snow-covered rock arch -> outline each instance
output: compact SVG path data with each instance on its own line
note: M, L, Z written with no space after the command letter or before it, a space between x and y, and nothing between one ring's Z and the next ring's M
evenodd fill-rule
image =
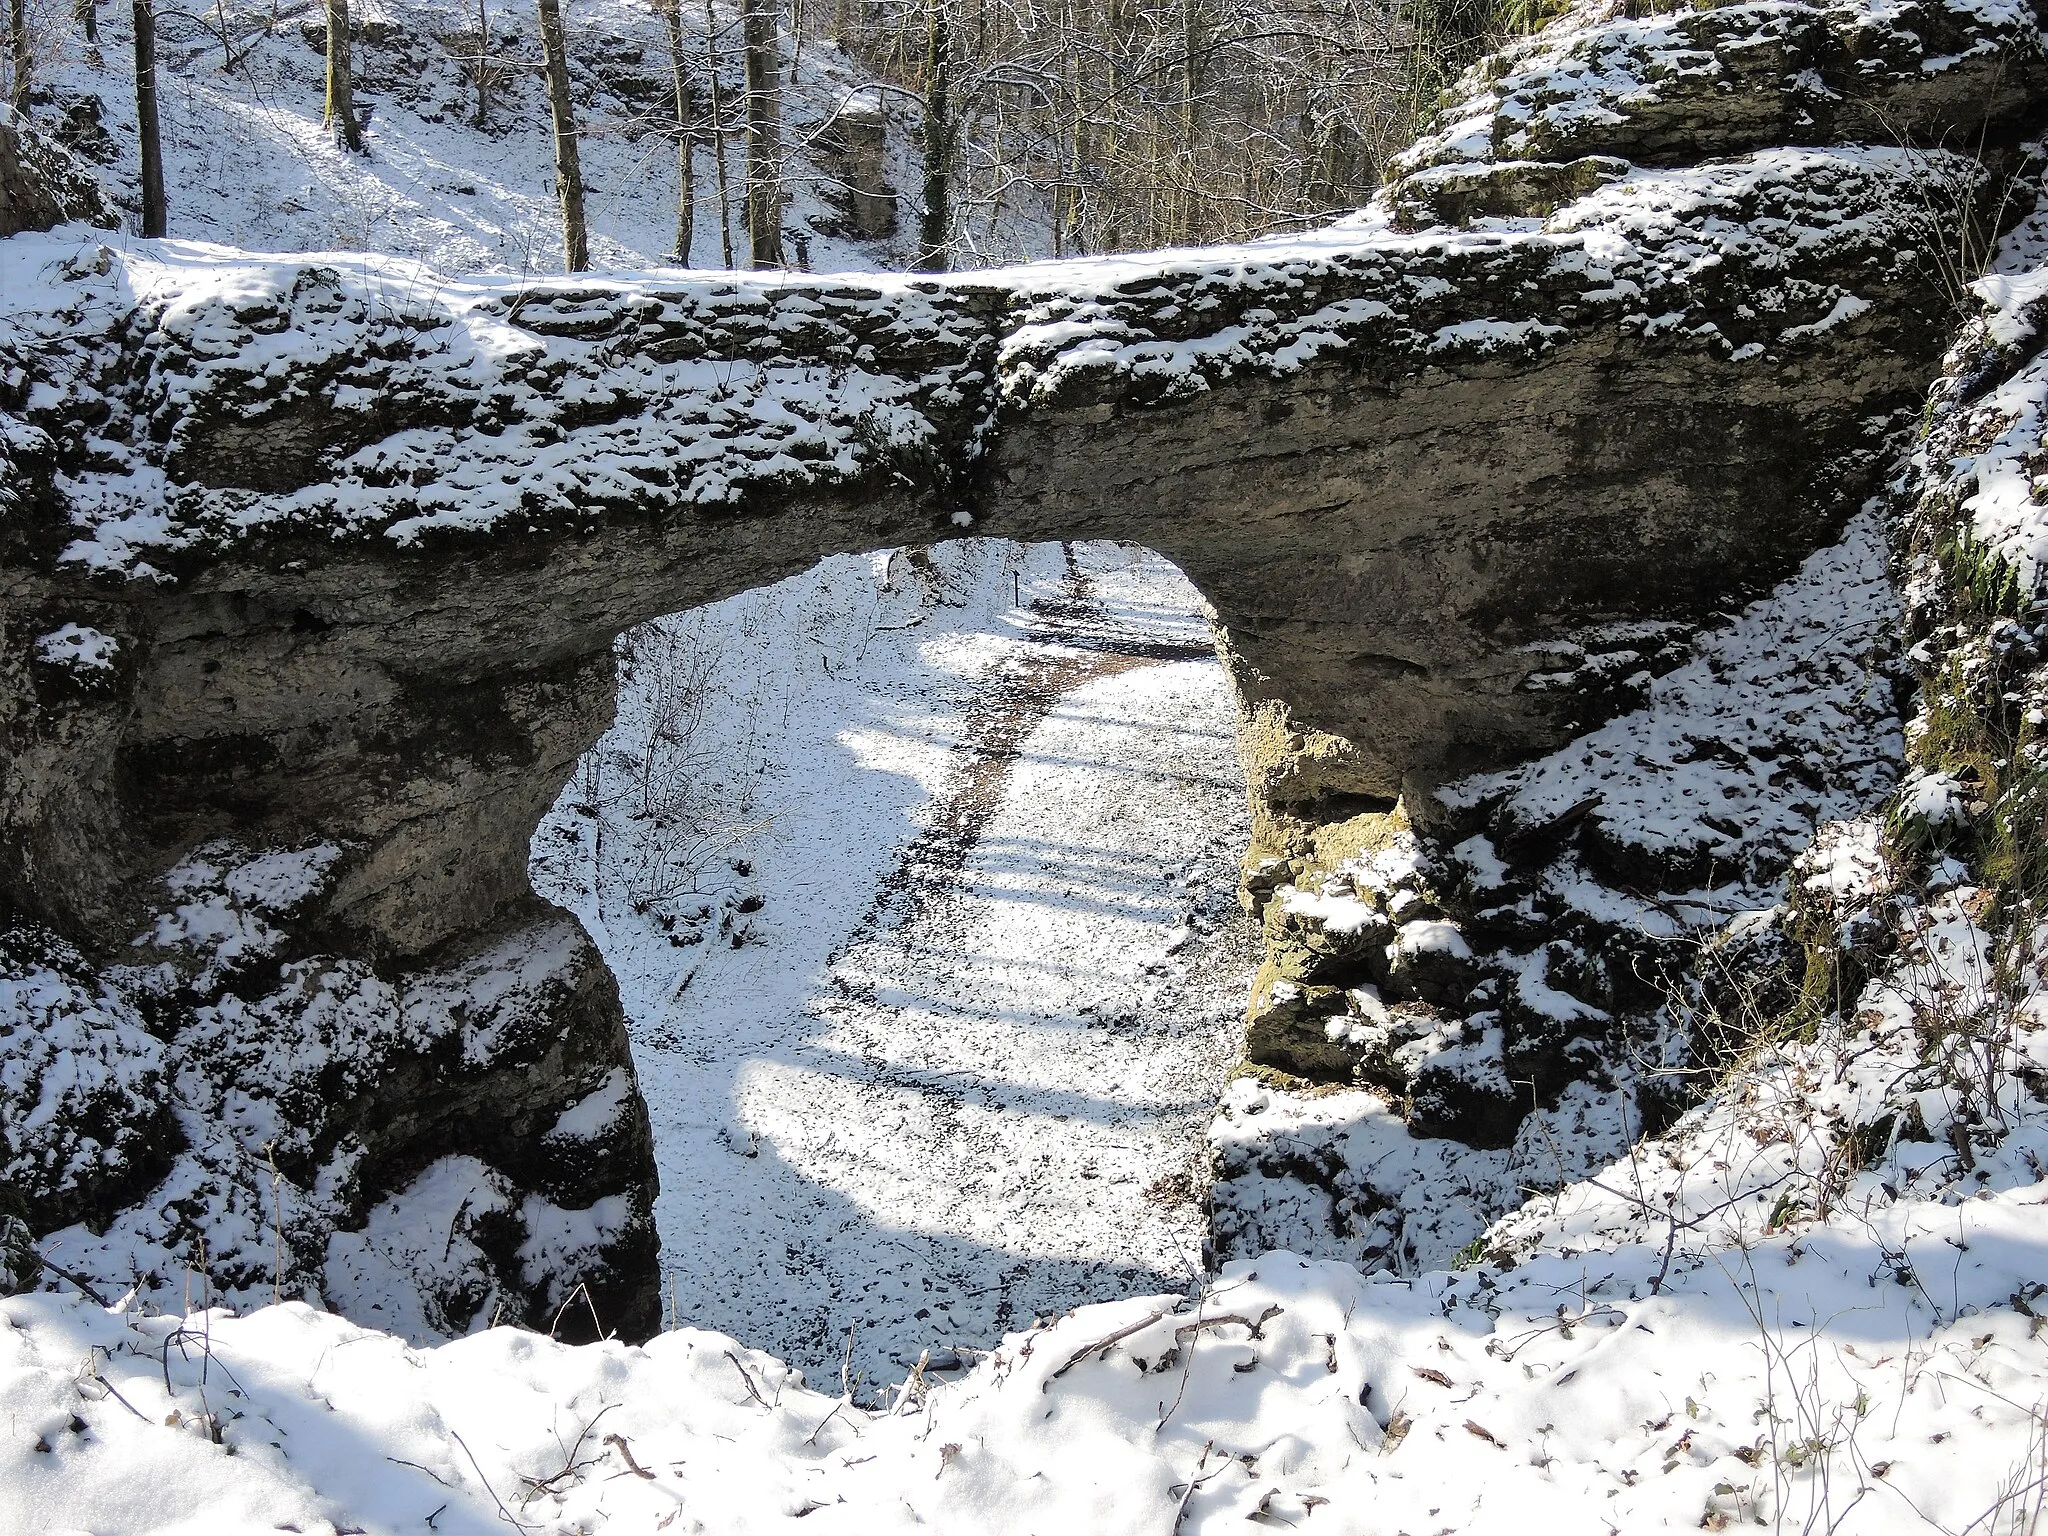
M1401 797L1427 823L1437 783L1547 746L1636 696L1670 638L1790 570L1859 500L1894 415L1912 409L1953 316L1972 229L1998 209L2041 72L2040 35L2013 12L1958 3L1891 10L1771 4L1573 25L1523 45L1483 76L1372 213L1290 241L914 281L684 275L454 281L379 257L251 257L210 248L23 234L8 242L0 565L0 901L65 950L14 961L112 1030L321 1041L320 1052L258 1051L276 1084L218 1107L311 1185L346 1145L328 1225L356 1223L404 1170L472 1146L534 1198L515 1245L544 1312L582 1253L610 1252L627 1325L648 1322L645 1133L587 1145L554 1133L621 1061L616 998L587 944L526 883L527 836L611 711L611 641L630 625L772 581L830 553L926 542L964 530L1031 541L1119 538L1160 550L1207 594L1240 697L1258 860L1305 857L1322 830ZM105 1123L29 1193L39 1225L108 1214L168 1159L156 1064L106 1087Z

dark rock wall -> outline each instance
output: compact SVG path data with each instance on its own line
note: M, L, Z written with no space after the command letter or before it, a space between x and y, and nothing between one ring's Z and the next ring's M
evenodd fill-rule
M44 231L66 222L81 221L112 229L116 222L102 195L98 182L64 148L29 124L16 122L10 115L0 119L0 238L28 231Z

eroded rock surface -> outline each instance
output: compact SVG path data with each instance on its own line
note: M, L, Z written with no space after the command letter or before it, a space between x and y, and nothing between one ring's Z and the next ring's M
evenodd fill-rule
M116 220L108 209L97 182L64 147L28 123L10 119L0 122L0 238L26 231L43 231L73 220L113 228Z
M415 267L20 236L9 248L11 329L0 343L0 897L36 945L62 938L80 996L114 987L124 1026L173 1045L227 1010L255 1009L296 1040L345 995L392 1044L359 1102L390 1134L354 1186L331 1176L349 1128L307 1125L311 1162L276 1175L306 1197L305 1264L395 1199L448 1200L449 1116L506 1104L502 1145L474 1180L499 1222L453 1306L502 1281L529 1318L552 1307L592 1252L652 1299L641 1225L652 1167L631 1148L559 1178L516 1164L545 1113L567 1114L630 1068L589 947L540 915L526 882L527 836L611 711L611 640L631 624L777 579L827 554L958 534L1134 540L1175 559L1213 601L1242 708L1257 828L1246 890L1265 911L1273 964L1255 1008L1252 1054L1305 1074L1355 1075L1375 1050L1404 1061L1422 1124L1486 1141L1513 1137L1523 1109L1498 1083L1570 1060L1568 1035L1511 1061L1516 1002L1462 925L1492 898L1429 871L1362 890L1342 873L1379 847L1397 796L1414 837L1493 836L1539 784L1473 785L1650 701L1700 625L1786 578L1843 527L1944 345L1968 252L2004 211L2045 66L2033 14L1955 0L1907 6L1757 4L1629 22L1581 12L1486 67L1376 208L1302 239L934 280L662 277L446 281ZM225 839L243 862L332 850L246 972L153 962L189 870ZM507 987L534 998L524 1045L484 1048L468 1110L429 1111L460 1028L422 1025L407 998L529 951L556 959ZM1409 1017L1330 1027L1361 983L1412 1004ZM1556 993L1579 961L1537 947L1514 973ZM581 1261L532 1199L586 1212ZM159 1128L126 1166L138 1181L173 1153ZM203 1093L239 1091L225 1034ZM34 1195L52 1222L80 1206L53 1186Z

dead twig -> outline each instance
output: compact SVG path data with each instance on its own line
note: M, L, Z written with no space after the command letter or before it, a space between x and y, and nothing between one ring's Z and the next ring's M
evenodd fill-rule
M421 1464L401 1458L387 1455L385 1459L394 1464L420 1471L441 1486L450 1487L454 1486L431 1469Z
M1182 1488L1170 1531L1169 1536L1179 1536L1193 1493L1220 1474L1230 1463L1228 1459L1214 1471L1203 1474L1203 1469L1213 1448L1213 1440L1205 1444L1194 1473Z
M451 1429L449 1434L464 1451L484 1488L493 1500L501 1517L508 1523L520 1530L539 1529L539 1527L526 1524L513 1516L502 1500L498 1496L487 1478L482 1472L480 1465L459 1433Z
M818 1436L826 1425L849 1403L851 1397L843 1396L822 1419L805 1440L805 1445L815 1445Z
M615 1432L604 1437L603 1443L617 1449L632 1474L646 1480L654 1480L655 1474L640 1466L635 1459L624 1436Z
M111 1357L111 1351L102 1345L92 1345L88 1355L87 1374L89 1378L140 1420L146 1423L152 1422L130 1403L111 1382L98 1373L98 1354L105 1351Z
M586 1423L574 1443L565 1449L564 1464L557 1472L545 1478L522 1477L529 1488L521 1504L529 1503L533 1497L543 1492L554 1493L556 1484L591 1463L576 1463L576 1455L598 1421L618 1404L605 1404Z
M1052 1381L1058 1378L1091 1355L1100 1352L1105 1356L1108 1350L1119 1342L1140 1332L1167 1317L1172 1309L1157 1310L1146 1317L1080 1349L1047 1376L1041 1387L1041 1392L1048 1392Z
M750 1396L765 1409L773 1408L756 1386L751 1375L736 1354L727 1349L723 1355L734 1365L747 1389Z
M550 1340L555 1339L561 1320L580 1293L591 1314L595 1339L602 1340L607 1337L595 1308L594 1300L584 1282L580 1280L560 1304L550 1326L549 1333Z

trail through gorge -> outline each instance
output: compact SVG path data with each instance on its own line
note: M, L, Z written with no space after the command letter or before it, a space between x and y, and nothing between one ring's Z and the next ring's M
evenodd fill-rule
M662 1168L661 1229L671 1317L732 1332L803 1367L814 1384L871 1394L927 1357L927 1371L953 1370L1011 1329L1086 1300L1183 1288L1201 1270L1201 1137L1238 1048L1252 950L1232 885L1246 818L1225 683L1194 592L1170 565L1141 551L1089 545L1034 550L1024 569L980 569L976 595L934 604L902 632L870 637L784 717L769 751L803 769L763 796L774 830L746 851L763 904L739 949L677 950L632 929L628 901L606 898L603 942L621 977Z

